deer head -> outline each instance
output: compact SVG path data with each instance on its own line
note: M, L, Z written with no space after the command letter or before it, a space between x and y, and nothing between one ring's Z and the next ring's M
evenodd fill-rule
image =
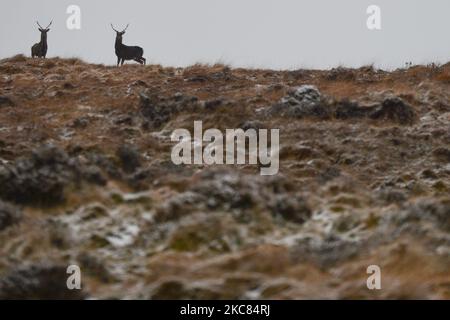
M39 28L38 28L42 35L46 35L50 29L49 27L51 26L52 22L51 20L50 24L45 28L44 28L40 25L38 21L36 22Z
M112 29L116 32L116 41L122 42L122 37L125 33L129 26L129 25L128 23L126 27L123 31L119 31L115 29L112 23L111 24Z

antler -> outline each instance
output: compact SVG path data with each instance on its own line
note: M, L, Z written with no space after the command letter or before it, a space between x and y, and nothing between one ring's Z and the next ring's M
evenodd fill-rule
M51 26L53 21L51 21L49 25L45 28L44 28L40 25L38 21L36 21L37 25L42 29L46 30L47 29Z
M120 32L118 31L114 28L114 27L112 23L111 24L112 29L116 32Z
M116 32L117 32L121 33L119 31L115 29L112 23L111 24L112 29ZM122 32L122 33L126 31L128 29L129 25L128 23L126 27Z

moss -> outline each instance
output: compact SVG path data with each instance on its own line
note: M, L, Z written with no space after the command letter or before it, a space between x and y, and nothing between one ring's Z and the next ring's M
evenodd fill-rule
M112 199L115 204L122 204L124 203L124 199L122 195L118 193L114 193L112 194L111 195L111 201Z
M446 184L442 181L440 180L433 184L433 189L440 193L444 192L448 192L448 188Z
M372 229L378 226L379 224L380 218L376 216L372 213L371 212L369 216L365 221L365 228L368 229Z
M337 197L334 202L338 204L348 205L353 207L355 208L359 208L361 207L361 203L360 200L354 197L342 195L342 196Z
M109 245L110 244L108 240L105 238L99 235L95 234L90 239L90 244L92 248L103 248Z
M337 213L341 213L345 211L345 208L341 206L333 206L329 208L331 209L330 210L333 212Z

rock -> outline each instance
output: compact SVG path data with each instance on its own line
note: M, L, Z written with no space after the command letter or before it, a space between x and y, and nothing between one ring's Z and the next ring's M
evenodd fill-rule
M119 125L126 125L130 126L133 125L133 118L131 115L125 114L127 115L120 115L114 119L114 124Z
M83 129L87 127L89 124L89 119L86 117L81 117L76 119L75 119L72 124L72 127L75 128L79 128Z
M125 179L129 186L136 190L144 190L148 189L151 184L156 180L159 174L164 174L160 167L153 166L151 167L143 168L139 168L134 172L126 176Z
M7 106L8 107L15 106L14 102L8 97L4 96L0 96L0 107L3 107Z
M450 149L444 147L440 147L434 150L433 151L433 156L438 160L445 163L449 163L450 161Z
M0 232L15 224L19 223L22 218L22 214L20 210L12 205L8 204L4 202L0 201Z
M62 250L73 248L74 239L74 235L71 229L65 224L60 221L52 219L48 219L48 226L46 229L46 234L48 235L49 241L52 246L57 249Z
M68 275L66 272L67 266L55 264L40 263L30 265L20 266L12 270L0 279L0 300L66 300L70 299L75 300L85 299L87 296L83 290L69 290L66 284Z
M299 87L298 87L291 91L290 91L289 95L297 99L298 101L307 103L308 104L315 104L320 103L321 99L321 94L317 88L317 87L310 85L303 85Z
M219 98L220 99L216 99L205 101L204 104L204 109L208 111L214 111L220 107L224 105L224 100Z
M138 150L135 146L129 145L123 145L118 148L116 154L120 161L123 169L126 173L131 173L135 172L138 167L140 167L140 154Z
M209 77L205 75L196 75L189 77L184 80L187 82L197 82L201 83L205 82L209 80Z
M205 198L201 195L193 192L188 191L172 197L165 202L157 208L156 213L154 218L156 222L165 222L179 219L187 215L195 209L198 204L204 202Z
M336 167L329 167L321 173L318 177L318 181L322 183L326 183L334 179L339 177L341 175L341 171Z
M141 113L145 118L149 120L154 127L159 127L170 120L170 117L173 110L159 106L157 101L155 97L149 97L142 93L140 95L140 109Z
M239 127L240 128L245 131L250 130L248 129L253 129L256 131L257 131L264 128L264 124L257 120L249 120L240 124Z
M214 252L229 252L233 246L234 243L242 241L237 234L234 228L218 217L212 216L194 223L184 224L180 225L171 235L169 241L169 245L170 249L180 252L194 252L204 248Z
M448 188L446 183L441 180L438 180L432 185L433 189L437 191L438 192L444 193L448 193Z
M69 157L67 153L58 147L51 145L45 145L35 149L30 156L21 158L12 163L0 166L0 198L17 203L31 205L50 206L58 204L65 200L65 190L69 185L78 186L83 180L92 183L102 185L106 182L98 166L81 165L77 159Z
M132 87L143 87L147 88L149 87L147 83L144 81L139 79L135 81L128 86Z
M159 300L176 299L180 299L185 298L185 284L180 280L171 279L171 280L162 281L155 289L151 296L151 300Z
M72 90L76 88L77 87L73 84L69 82L65 82L63 85L63 89L68 90Z
M307 237L298 242L295 246L291 248L291 255L295 262L299 263L307 261L317 263L322 268L329 268L341 262L348 260L357 255L364 243L349 240L345 240L338 236L330 234L329 236L323 239L316 239Z
M209 286L200 284L195 285L186 283L180 279L175 278L171 279L166 279L160 282L156 287L150 297L153 300L181 300L185 299L192 300L215 300L219 299L224 298L222 294L218 291L213 289Z
M34 150L30 157L17 160L14 164L0 167L0 197L13 202L26 204L35 203L35 204L48 205L60 202L64 199L64 188L73 177L75 168L74 164L70 162L66 153L60 149L54 146L48 145Z
M288 221L301 224L308 220L312 216L312 212L306 202L302 197L298 196L292 196L284 194L276 196L271 206L272 212L275 216L279 216Z
M170 120L172 116L182 111L191 111L199 109L199 105L197 97L190 96L186 96L178 94L167 98L159 96L155 94L149 95L142 93L140 95L140 103L139 107L141 115L150 122L150 125L155 128L159 128Z
M398 123L402 125L411 125L414 121L416 117L414 110L410 105L405 103L401 98L397 97L388 97L382 102L381 106L378 107L369 114L369 118L377 120L387 120L392 121Z
M112 283L115 279L110 273L104 263L101 259L93 255L86 252L82 252L77 258L79 262L80 267L84 270L90 275L98 279L104 283Z
M309 85L304 85L289 91L287 96L281 99L279 103L268 109L268 114L272 116L283 116L300 118L314 116L312 117L327 118L330 116L330 112L319 90L315 86Z
M114 179L122 179L122 173L120 169L116 165L114 157L110 156L97 152L91 152L86 155L89 160L89 162L101 169L110 177Z
M337 102L335 106L335 118L340 119L363 118L367 116L369 111L370 111L370 108L361 107L357 102L351 101L347 99L344 99L344 100Z
M438 179L438 175L431 169L424 169L420 174L421 178L427 179L434 180Z
M411 205L405 208L402 212L393 214L392 219L402 226L408 223L419 223L423 221L429 221L434 222L437 227L442 229L446 231L450 231L450 199L442 199L438 201L432 200L424 200Z
M332 229L334 233L346 233L351 231L358 227L360 225L360 221L358 217L351 213L344 213L340 215L339 216L333 223Z
M88 165L90 166L83 167L81 170L81 174L84 180L90 183L98 185L105 186L107 183L107 179L104 175L102 171L98 166L94 165Z
M352 69L340 67L336 68L334 68L327 72L326 76L325 76L327 80L334 81L338 80L345 81L351 81L355 79L356 77L356 71Z
M270 211L292 221L299 222L308 215L307 210L304 206L300 198L294 197L285 206L281 203L277 203L274 199L279 196L281 201L292 197L293 186L282 175L269 178L265 178L258 176L238 174L229 170L204 170L197 178L195 183L190 186L189 191L172 199L160 209L161 218L165 216L169 217L173 216L177 218L193 211L199 211L220 212L224 210L231 212L234 218L240 223L248 223L252 221L259 221L262 217L258 212L262 209L264 213L264 217L270 219ZM298 209L298 212L291 212Z
M391 188L385 188L387 189L380 190L378 193L379 198L388 204L395 203L400 203L405 202L407 198L403 191Z
M245 210L253 207L256 202L254 192L258 188L254 185L257 181L247 180L231 172L217 170L219 171L210 171L202 173L202 181L194 186L191 190L207 198L206 203L210 210L222 208L227 209Z
M376 120L380 120L391 121L403 125L409 125L413 123L416 117L414 109L400 98L395 96L384 97L384 100L380 103L375 103L370 105L364 106L359 105L357 102L346 99L336 102L334 106L334 114L337 119L368 118Z

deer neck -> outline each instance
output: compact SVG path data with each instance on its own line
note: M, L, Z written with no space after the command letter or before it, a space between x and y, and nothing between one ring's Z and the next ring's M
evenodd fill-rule
M123 44L122 45L122 40L117 37L116 36L115 47L117 48L122 46Z
M42 33L41 36L41 43L45 45L47 44L47 35L44 33Z

